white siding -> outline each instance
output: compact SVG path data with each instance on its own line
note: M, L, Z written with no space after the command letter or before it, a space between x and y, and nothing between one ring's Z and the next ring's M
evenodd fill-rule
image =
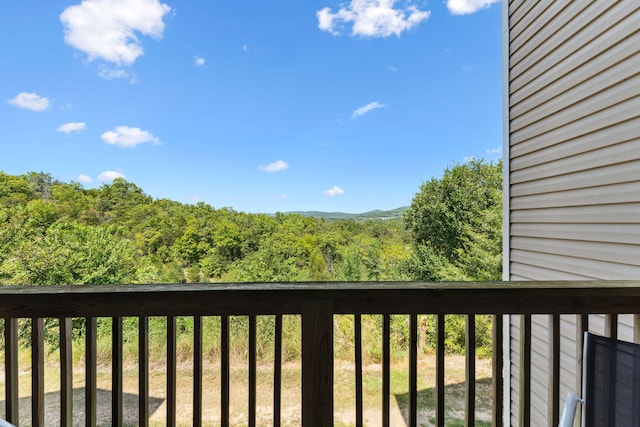
M636 0L606 1L585 1L507 0L505 26L506 129L507 201L505 270L510 280L539 280L638 279L640 275L640 2ZM548 377L548 317L534 315L532 323L532 344L531 425L547 425ZM578 388L579 360L580 349L576 345L576 315L561 316L561 396ZM519 319L511 319L510 324L510 399L510 424L518 425ZM621 338L630 340L639 335L633 328L634 316L620 316L618 330ZM602 316L589 316L590 330L603 333L606 325Z

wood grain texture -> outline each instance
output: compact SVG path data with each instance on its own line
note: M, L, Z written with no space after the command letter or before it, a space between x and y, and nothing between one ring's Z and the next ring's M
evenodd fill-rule
M0 287L0 316L7 318L58 317L160 316L300 314L304 304L326 301L331 303L334 314L372 313L385 314L410 313L458 314L530 314L635 313L640 303L640 281L503 282L427 283L349 283L235 284L120 285L116 286Z
M329 427L333 425L333 308L330 300L316 302L304 301L302 315L302 427Z

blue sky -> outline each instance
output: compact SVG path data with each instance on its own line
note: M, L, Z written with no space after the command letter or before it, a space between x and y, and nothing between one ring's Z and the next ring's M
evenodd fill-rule
M423 182L440 175L445 168L473 157L495 161L501 157L502 139L500 5L496 0L344 0L219 1L201 0L22 0L3 3L0 25L2 48L2 84L0 88L0 170L9 174L46 171L59 180L80 182L86 188L96 188L118 176L138 184L148 195L189 203L202 201L217 208L228 207L247 212L310 210L361 212L407 206Z

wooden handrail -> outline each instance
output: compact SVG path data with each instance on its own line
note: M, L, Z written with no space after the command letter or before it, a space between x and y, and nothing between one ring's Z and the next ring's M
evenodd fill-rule
M640 302L640 281L588 282L515 282L393 283L345 283L245 284L206 284L136 285L0 287L0 317L10 318L159 316L300 314L305 303L331 300L334 314L373 313L381 314L408 313L455 314L579 314L595 313L610 314L635 313Z

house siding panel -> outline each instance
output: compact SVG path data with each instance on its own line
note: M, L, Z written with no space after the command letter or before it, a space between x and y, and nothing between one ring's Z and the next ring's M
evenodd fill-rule
M535 209L515 211L511 214L511 221L512 227L520 223L532 223L543 224L550 223L573 224L591 224L595 225L604 224L623 224L632 223L640 217L640 203L626 203L615 205L610 204L606 206L584 206ZM615 209L616 214L615 217L611 217L611 209Z
M553 2L529 0L507 0L504 4L507 47L505 51L506 113L507 212L505 269L510 280L532 280L637 279L640 275L640 2L629 0L613 2ZM548 317L533 316L532 341L531 425L547 425L549 326ZM579 359L577 315L561 316L561 395L579 389ZM511 425L519 425L519 318L510 320L510 408L508 416ZM624 315L618 317L618 337L630 340L639 335L634 329L635 316ZM596 333L605 333L605 317L593 315L589 319L589 328Z

